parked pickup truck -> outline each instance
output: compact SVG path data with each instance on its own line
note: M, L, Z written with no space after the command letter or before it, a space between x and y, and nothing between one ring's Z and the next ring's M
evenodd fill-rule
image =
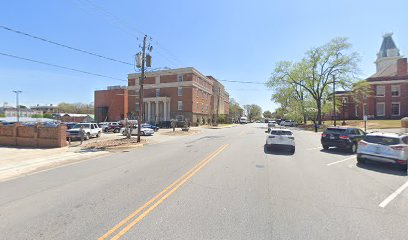
M80 139L81 137L80 128L83 127L84 135L84 139L87 140L91 138L92 137L100 137L102 130L96 123L78 123L70 129L66 131L67 135L67 139L71 138L71 140L74 139Z

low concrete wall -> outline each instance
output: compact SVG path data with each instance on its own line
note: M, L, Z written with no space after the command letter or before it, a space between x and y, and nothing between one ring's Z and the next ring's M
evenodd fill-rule
M17 146L32 147L51 148L62 147L67 146L66 135L66 131L67 129L65 125L61 125L57 127L44 127L40 125L34 126L21 126L17 124L8 126L4 126L0 123L0 146Z

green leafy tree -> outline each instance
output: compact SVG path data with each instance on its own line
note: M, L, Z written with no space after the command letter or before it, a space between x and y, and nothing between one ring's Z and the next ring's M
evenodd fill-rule
M307 92L310 98L315 101L316 109L316 121L321 124L322 109L323 105L323 100L329 96L329 87L335 81L338 86L345 89L351 85L359 71L357 63L361 60L356 52L348 53L351 47L346 38L336 38L325 45L311 49L301 61L297 62L284 61L277 63L271 77L266 85L271 88L276 88L282 86L286 86L299 87Z
M244 108L249 121L258 120L262 118L262 108L259 106L255 104L251 104L249 105L244 105Z
M273 117L273 115L271 111L267 110L263 112L263 117L266 118L272 119Z
M41 118L44 116L41 114L34 114L30 116L33 118Z
M234 98L231 98L229 102L229 117L230 119L234 119L236 122L241 116L242 118L244 110L238 103Z
M63 102L57 105L60 112L69 113L88 114L93 114L94 112L94 107L93 103L86 104L84 103L67 103Z

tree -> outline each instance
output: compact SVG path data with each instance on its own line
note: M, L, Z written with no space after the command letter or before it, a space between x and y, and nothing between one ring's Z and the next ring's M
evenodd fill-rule
M272 112L268 110L267 110L263 112L263 117L266 118L272 119L273 117Z
M316 117L317 122L321 125L322 103L324 99L328 98L329 94L329 87L335 80L337 85L344 89L351 85L359 71L358 67L359 57L356 52L349 53L347 52L351 47L346 38L336 38L325 45L311 49L301 61L295 63L288 61L282 61L277 64L271 77L267 84L268 87L273 88L281 86L286 86L299 87L307 92L311 99L315 100L316 110L317 110Z
M234 119L234 121L238 121L239 118L243 116L244 109L236 102L234 98L231 98L229 102L229 112L230 118Z
M57 105L60 112L70 113L87 114L93 114L94 112L94 107L93 103L86 104L82 103L67 103L63 102Z
M44 116L41 114L34 114L30 116L32 117L30 118L41 118Z
M372 94L372 90L370 84L365 80L360 80L356 82L355 82L352 87L352 91L353 97L356 103L365 103L366 99L367 96ZM364 113L363 111L363 115L366 115L365 111Z
M262 108L259 106L255 104L250 104L252 105L244 105L244 108L249 121L256 120L258 120L262 118Z

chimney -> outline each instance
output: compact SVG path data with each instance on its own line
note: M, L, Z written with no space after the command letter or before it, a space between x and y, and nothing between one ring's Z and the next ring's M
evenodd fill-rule
M397 67L397 75L400 76L406 76L408 74L407 71L407 58L400 58L399 60L398 58Z

